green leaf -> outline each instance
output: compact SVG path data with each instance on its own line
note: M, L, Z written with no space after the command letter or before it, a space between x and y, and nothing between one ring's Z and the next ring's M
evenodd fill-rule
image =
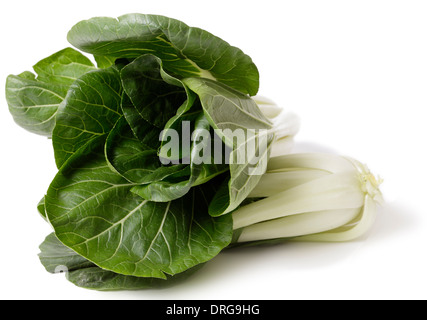
M47 236L41 245L39 246L40 252L38 256L42 264L49 273L53 273L68 272L85 268L92 267L96 267L93 263L82 257L61 243L57 238L54 233Z
M79 255L61 243L57 238L54 233L51 233L40 246L39 259L48 272L52 273L65 272L67 280L79 287L101 291L134 290L150 289L154 288L156 289L170 287L178 284L182 281L188 278L201 268L204 264L201 264L175 276L167 276L167 279L150 278L127 276L104 270Z
M216 183L210 183L193 189L184 197L168 203L157 203L144 200L130 191L133 185L116 173L111 170L106 162L103 150L104 140L100 137L75 152L61 168L50 186L45 199L47 216L59 240L80 255L104 269L125 275L144 277L166 278L166 274L173 275L179 273L211 259L230 243L232 235L232 220L231 215L214 218L208 215L208 205L216 189Z
M95 55L116 58L136 58L144 54L153 54L162 59L165 69L182 78L189 77L201 77L214 79L246 94L255 95L259 87L259 73L251 58L245 54L239 49L230 45L223 40L202 29L191 27L180 21L162 16L138 14L127 14L116 19L103 17L99 17L80 22L73 27L68 34L68 41L76 47L84 51Z
M186 165L163 166L157 154L157 150L143 143L144 141L154 139L158 142L158 135L150 139L150 133L155 132L153 126L147 123L145 127L147 133L143 141L141 141L135 137L125 118L121 117L117 122L115 126L110 132L107 138L105 146L105 154L108 162L112 169L116 171L130 182L141 184L145 184L162 180L171 175L185 169Z
M161 67L162 61L158 58L152 55L144 55L136 59L121 70L121 76L123 84L123 88L133 104L134 108L133 112L136 112L142 119L160 129L164 128L166 124L172 117L176 115L177 111L183 104L188 105L186 92L179 81L166 74ZM133 120L129 123L133 126Z
M124 91L122 95L121 107L123 115L132 131L135 138L136 138L143 144L149 148L157 150L160 146L161 129L157 128L152 124L144 119L137 110L128 96Z
M38 75L38 80L44 82L50 82L58 85L62 85L65 92L67 91L69 86L79 77L88 72L96 69L89 59L79 52L71 48L66 48L37 63L33 68Z
M163 159L166 162L178 163L187 162L191 155L191 135L195 128L195 123L199 116L203 113L199 101L196 101L194 106L189 107L186 111L187 106L185 104L179 108L176 115L170 119L170 120L166 125L160 136L161 144L158 151L159 157Z
M56 118L56 125L54 129L52 138L53 142L56 163L59 169L64 164L66 160L76 152L82 146L95 137L108 134L122 114L121 108L122 90L121 82L119 72L115 66L106 69L102 69L90 72L85 74L74 82L71 86L64 101L58 110Z
M203 113L200 111L195 121L192 137L192 142L190 161L190 176L185 178L181 181L168 181L167 178L161 181L154 182L147 185L141 185L133 187L131 191L139 195L143 198L147 200L159 202L168 202L182 197L188 193L193 186L202 184L229 170L228 165L224 163L218 164L214 162L212 133L210 129L210 125Z
M234 149L230 156L230 174L230 178L225 180L215 195L210 204L209 209L209 213L213 216L220 216L231 212L239 207L244 200L248 197L251 192L258 184L262 176L266 171L271 149L274 139L271 135L261 135L257 139L265 141L256 145L255 149L250 159L248 159L246 163L236 161L231 159L237 159L242 152L242 148L248 150L248 146L245 144ZM245 156L249 156L247 152Z
M37 209L39 213L42 217L42 218L46 220L45 205L45 198L43 197L39 202L37 206Z
M6 85L6 97L10 111L16 123L28 131L38 134L51 137L55 122L55 117L58 107L64 99L68 89L73 82L79 77L95 68L88 58L71 48L66 48L40 61L33 67L38 76L28 71L18 75L11 75L7 78Z
M147 134L153 142L159 142L159 140L165 141L165 138L170 131L179 132L183 132L183 125L184 121L193 121L197 116L202 107L196 101L197 96L191 91L179 80L171 76L164 71L161 60L153 55L147 54L136 59L121 70L121 75L123 86L128 98L123 101L122 106L123 112L136 137L143 141L147 141ZM185 158L190 156L190 150L182 147L174 160ZM166 158L163 148L164 142L161 142L160 147L159 155ZM155 133L157 137L152 138ZM152 130L147 130L147 128L152 128ZM150 145L155 146L152 142ZM155 148L159 148L157 144Z
M223 131L228 130L234 131L239 129L248 130L267 130L272 129L272 124L263 114L253 99L233 89L222 84L208 79L196 78L188 78L183 80L183 83L198 95L201 101L204 112L211 125L215 129L219 129ZM236 143L224 133L223 136L227 145L232 145Z
M95 61L96 61L98 69L99 68L108 68L114 65L116 60L115 58L111 58L103 56L94 56Z
M119 173L130 182L141 184L148 184L156 181L160 181L170 176L178 174L182 171L186 171L187 165L183 164L168 166L164 166L160 161L157 151L160 147L161 130L145 120L141 117L130 100L126 93L123 93L122 100L122 109L125 115L118 120L115 126L110 132L106 141L105 150L106 158L112 169Z
M230 164L230 180L224 183L214 198L209 208L209 213L213 216L219 216L230 212L236 209L255 187L266 170L272 143L275 135L271 133L272 125L263 114L255 102L250 97L222 84L208 79L194 78L189 78L182 81L199 96L206 117L215 131L232 150L228 163Z
M98 267L86 268L73 271L66 274L67 280L79 287L89 289L100 291L138 290L155 289L162 289L171 287L179 284L186 280L205 265L201 264L173 276L167 275L166 279L162 279L149 277L142 277L128 276L108 271Z

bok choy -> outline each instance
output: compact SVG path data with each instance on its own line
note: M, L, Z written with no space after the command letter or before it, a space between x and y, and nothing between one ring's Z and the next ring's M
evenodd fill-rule
M68 33L68 40L75 48L66 48L34 64L34 72L27 71L6 78L6 97L10 112L16 123L28 131L50 138L58 171L36 208L53 231L40 246L40 261L48 272L66 271L67 279L78 286L98 290L133 290L168 286L185 279L225 249L244 244L258 244L274 240L341 241L354 239L368 230L375 217L375 204L381 197L378 180L359 161L332 155L308 154L290 154L299 126L298 116L257 95L259 88L259 72L251 58L244 52L206 31L164 16L137 14L129 14L116 18L97 17L77 23Z

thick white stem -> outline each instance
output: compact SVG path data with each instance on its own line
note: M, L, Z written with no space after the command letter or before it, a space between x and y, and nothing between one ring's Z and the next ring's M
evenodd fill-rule
M298 241L314 241L321 242L319 241L332 242L342 242L354 240L360 237L366 233L371 228L375 221L377 214L377 202L368 195L366 195L365 201L360 220L350 226L344 226L340 228L334 229L326 232L299 237L298 237L291 240Z
M300 128L300 119L298 115L279 106L269 99L261 96L257 96L252 98L257 104L261 111L273 124L273 128L268 132L274 134L275 138L271 151L271 157L285 155L290 153L294 145L293 138L298 132Z
M309 212L263 222L249 226L243 229L241 234L237 242L246 242L272 239L296 237L306 235L322 232L337 228L346 224L353 220L360 212L361 208L354 208L352 209L343 209L314 212Z
M291 136L295 136L298 132L300 128L300 121L299 117L295 113L287 111L282 111L279 115L271 120L273 124L273 130L275 134L277 140L287 137Z
M262 112L267 118L272 119L278 116L283 110L283 108L278 106L276 103L269 99L265 97L261 96L256 96L252 98L258 106Z
M307 212L353 208L357 208L363 206L363 195L360 190L360 185L357 174L351 173L343 173L339 174L329 175L309 182L279 193L267 198L242 207L233 213L234 229L245 227L259 222Z
M298 154L290 154L277 157L273 157L269 160L267 172L273 172L285 170L288 171L291 169L311 169L324 170L332 173L336 173L348 171L355 171L355 164L351 161L349 159L332 154L322 153L300 153Z
M252 198L268 197L295 187L300 185L311 181L318 178L323 177L331 173L326 171L313 169L303 169L299 170L295 169L290 171L274 172L268 172L263 175L257 185L248 196Z
M294 137L292 136L287 136L287 137L277 140L274 141L271 148L270 157L274 157L286 155L291 153L294 146Z

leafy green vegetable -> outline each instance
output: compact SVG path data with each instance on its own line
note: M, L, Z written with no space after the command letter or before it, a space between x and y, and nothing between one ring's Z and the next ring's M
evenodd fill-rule
M100 17L77 23L68 34L68 41L79 49L93 55L97 67L83 54L71 48L67 48L37 63L33 73L28 71L7 77L6 96L10 111L17 124L32 132L51 137L58 172L36 208L53 230L40 247L40 261L48 272L66 272L68 280L80 287L98 290L132 290L170 286L187 278L227 247L278 242L285 240L341 241L352 239L366 232L374 219L379 183L362 164L353 160L316 155L287 155L298 127L297 119L265 99L253 98L259 87L259 72L249 56L210 33L163 16L130 14L117 19Z

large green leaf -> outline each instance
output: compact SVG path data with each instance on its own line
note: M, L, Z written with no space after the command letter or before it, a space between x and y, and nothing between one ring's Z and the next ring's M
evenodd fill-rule
M70 48L66 48L40 61L33 67L38 76L28 71L18 75L11 75L7 78L6 85L6 97L10 111L13 116L16 123L27 130L34 133L47 136L51 136L55 123L55 117L58 107L64 99L68 89L75 80L84 74L95 69L90 60L75 50Z
M168 203L157 203L144 200L130 191L133 185L118 174L111 170L106 162L103 150L104 140L100 137L76 151L61 168L50 186L45 198L46 214L60 241L80 255L104 269L125 275L147 277L166 278L166 274L177 274L211 259L230 243L232 235L232 219L230 215L214 218L208 214L208 207L217 185L213 182L191 190L186 196Z
M232 150L228 162L230 166L230 179L223 184L210 205L209 209L210 215L217 216L228 213L236 209L258 183L262 175L266 170L271 146L275 135L271 133L272 125L268 119L264 116L255 102L250 97L220 83L208 79L196 78L189 78L182 81L199 96L206 117L215 131Z
M56 125L54 129L52 138L55 154L55 158L58 168L81 147L93 138L108 134L122 114L121 107L122 89L119 71L115 65L107 69L102 69L90 72L85 74L74 82L69 89L65 99L58 110L56 118Z
M223 40L202 29L191 27L180 21L162 16L138 14L127 14L116 19L104 17L99 17L80 22L73 27L68 34L68 41L77 48L97 56L104 56L115 58L136 58L144 54L153 54L162 59L165 69L183 78L188 77L202 77L216 80L247 94L253 95L257 93L259 85L259 73L251 58L245 54L239 49L230 45Z
M154 289L169 287L178 284L192 275L204 265L201 264L175 276L167 276L167 280L156 278L151 278L128 276L115 273L98 267L61 243L57 238L54 233L50 233L40 246L39 260L49 273L60 273L65 272L67 280L79 287L101 291L131 290Z

